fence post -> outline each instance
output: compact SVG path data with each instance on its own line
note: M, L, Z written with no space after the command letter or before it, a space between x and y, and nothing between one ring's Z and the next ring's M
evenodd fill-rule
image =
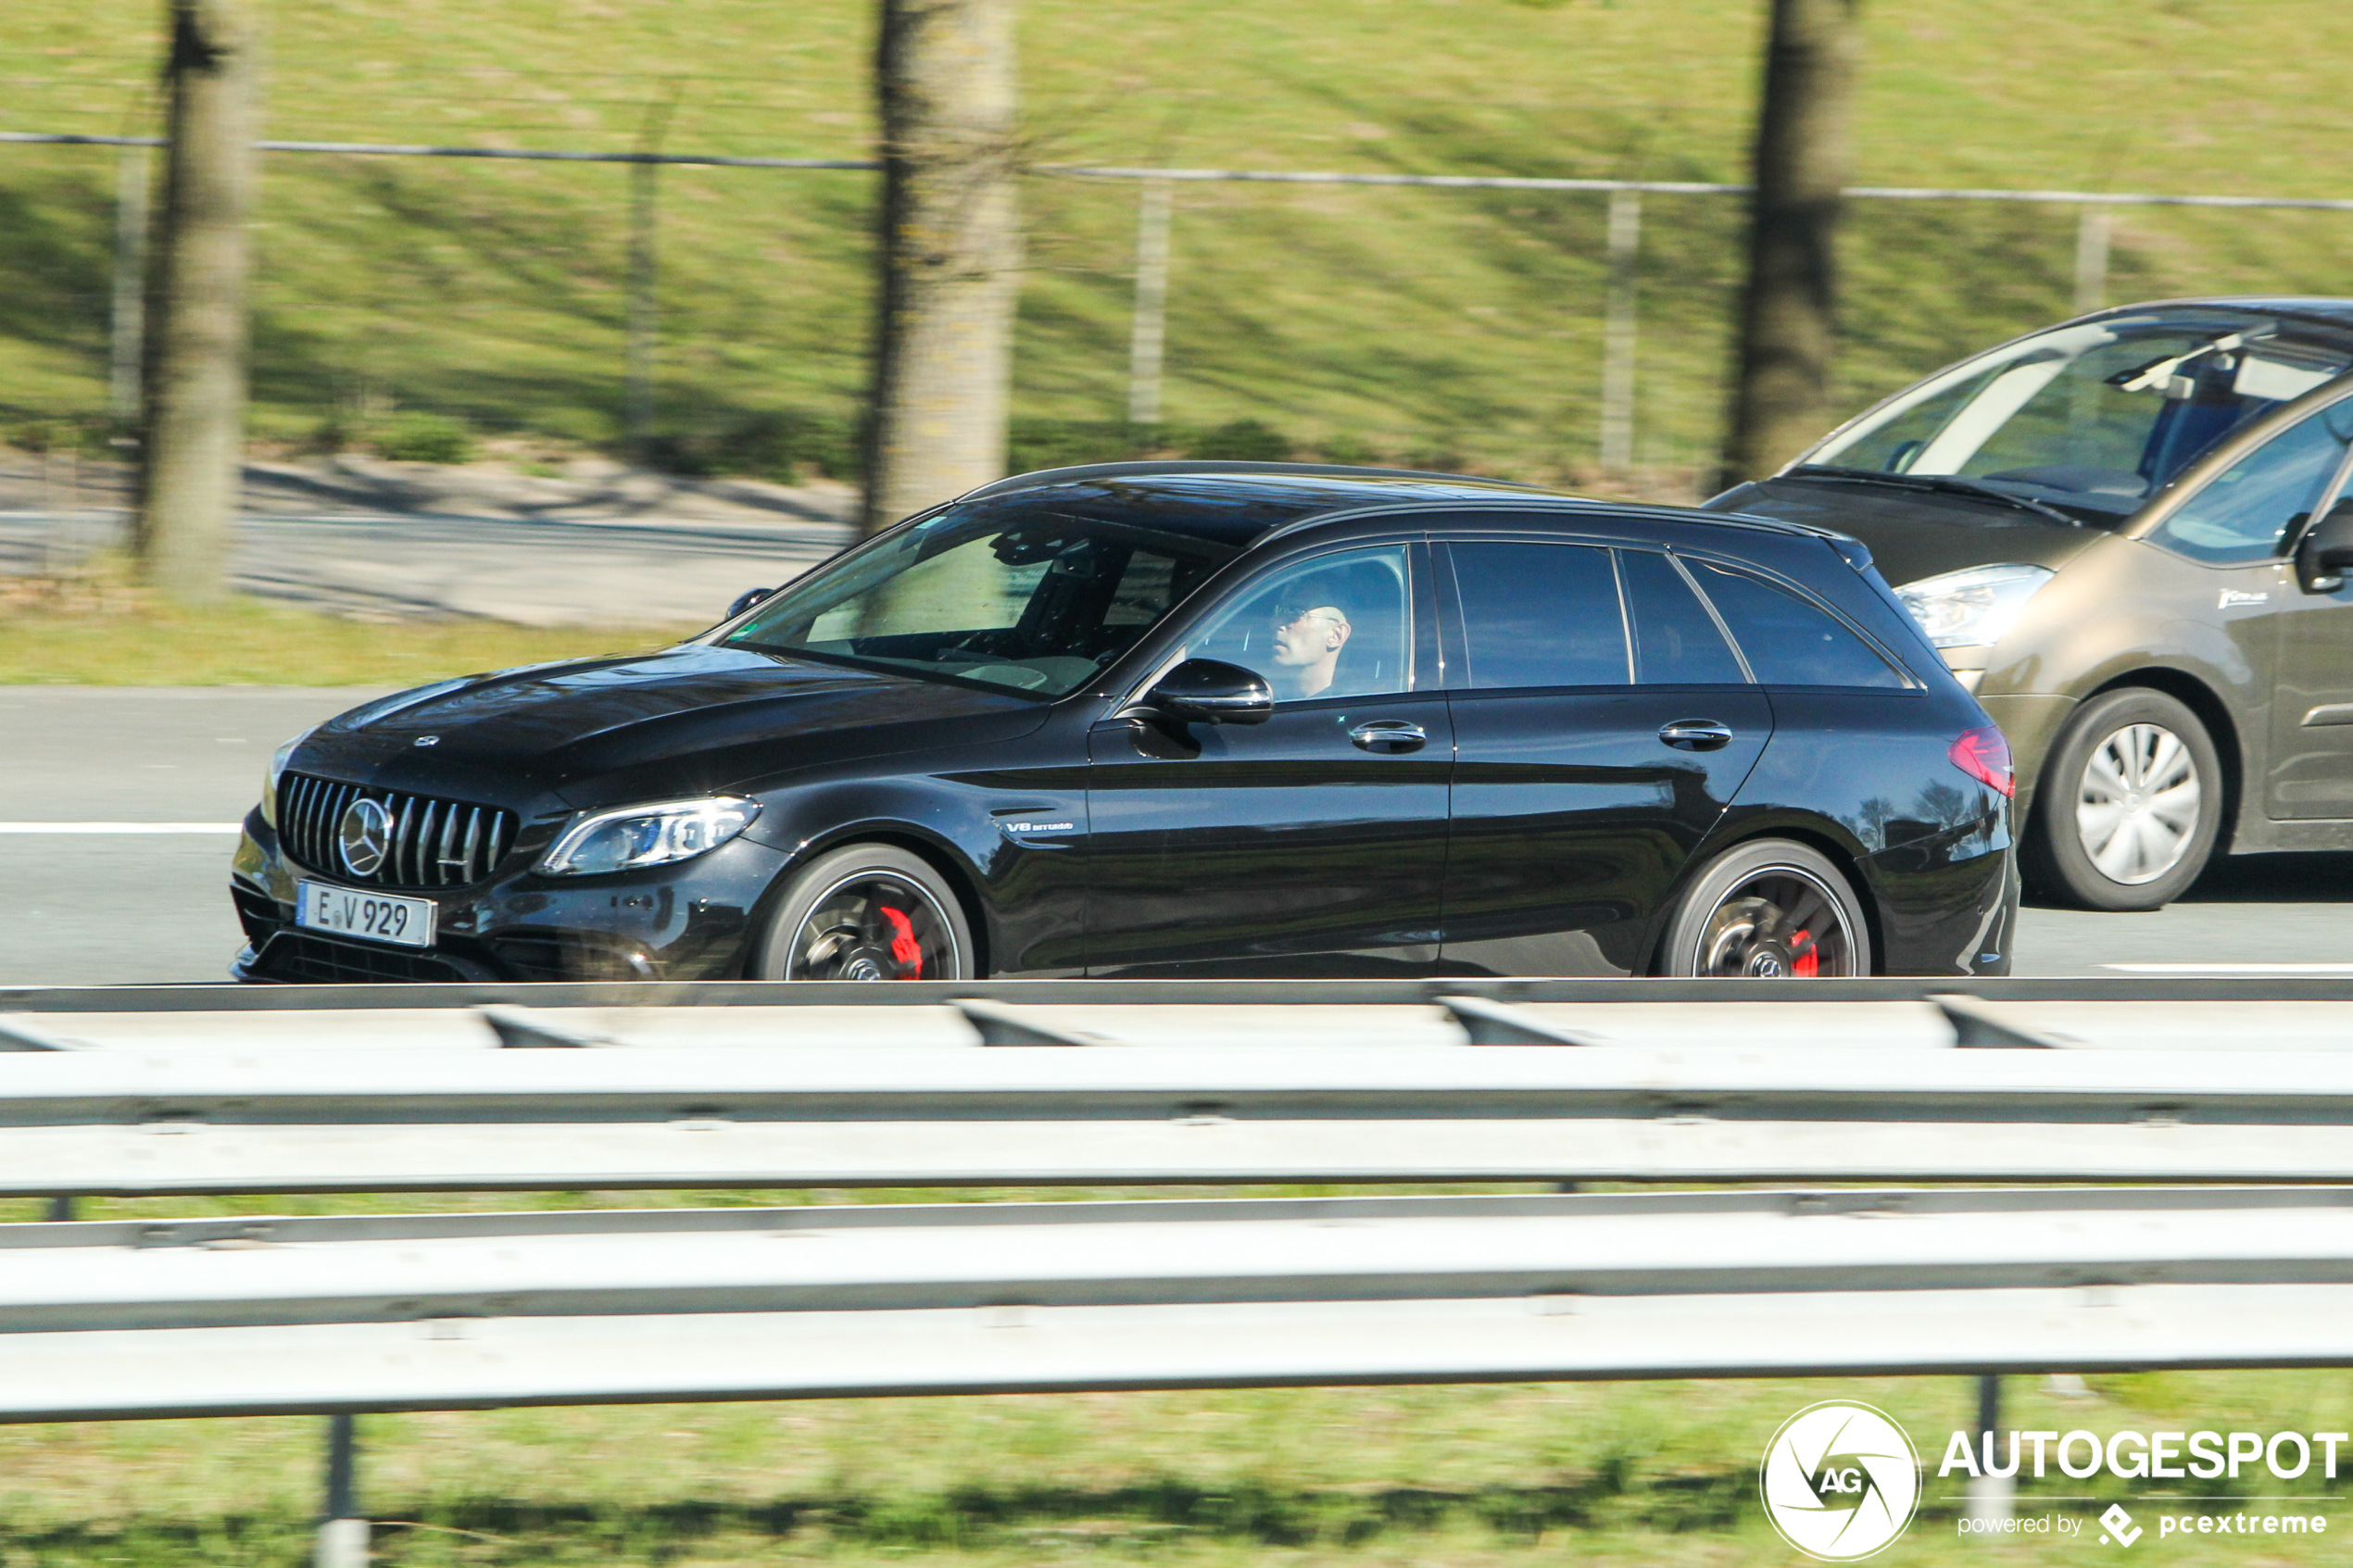
M1164 179L1146 179L1139 183L1134 294L1131 319L1131 361L1128 416L1131 425L1157 424L1162 417L1165 320L1173 208L1173 182Z
M365 1568L369 1555L369 1522L359 1511L357 1484L355 1417L346 1412L329 1417L325 1507L316 1543L315 1568Z
M2074 313L2085 314L2100 309L2105 302L2110 236L2110 210L2106 205L2085 205L2080 211L2075 263Z
M109 411L119 434L134 431L141 420L141 385L145 332L145 282L151 182L149 147L133 145L120 148L118 160L116 226L110 328Z
M1608 279L1605 308L1600 444L1600 461L1604 471L1621 475L1632 467L1635 422L1638 261L1641 222L1641 194L1635 190L1619 190L1610 193L1607 220Z
M2012 1512L2016 1477L2014 1474L2005 1476L1982 1475L1971 1478L1967 1485L1964 1509L1966 1518L1991 1521L2007 1520ZM1981 1434L1998 1433L2001 1419L2000 1409L2001 1376L1986 1374L1977 1378L1977 1432ZM1999 1444L1991 1444L1988 1451L1998 1451ZM1988 1446L1988 1439L1980 1436L1979 1444Z
M635 460L643 466L649 462L655 406L653 383L658 323L658 262L657 235L660 164L649 160L659 154L680 93L674 84L671 94L648 106L635 149L643 160L631 165L631 185L624 409L624 436Z

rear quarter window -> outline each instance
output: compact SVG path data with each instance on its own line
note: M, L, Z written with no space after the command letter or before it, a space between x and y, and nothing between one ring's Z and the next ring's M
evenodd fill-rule
M1756 577L1704 561L1692 561L1694 578L1716 606L1759 682L1768 685L1821 686L1896 690L1908 689L1910 681L1853 630L1816 604Z

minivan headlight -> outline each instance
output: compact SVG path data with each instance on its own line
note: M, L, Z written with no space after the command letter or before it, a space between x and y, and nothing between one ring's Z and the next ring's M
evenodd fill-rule
M547 875L594 874L683 861L707 852L739 834L760 815L760 802L736 797L716 797L629 807L586 814L562 833L535 868Z
M1896 596L1919 622L1933 646L1939 649L1995 644L2008 631L2031 596L2055 574L2051 569L2033 564L2011 563L1971 568L1919 580L1895 589Z
M263 822L274 828L277 824L277 798L280 782L293 754L320 726L314 725L301 732L280 746L273 754L266 769L264 787L260 796L259 809Z

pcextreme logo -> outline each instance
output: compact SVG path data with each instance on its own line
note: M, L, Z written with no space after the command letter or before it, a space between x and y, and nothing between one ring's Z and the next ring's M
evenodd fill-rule
M1786 1421L1768 1443L1760 1469L1760 1489L1767 1514L1782 1538L1802 1553L1823 1562L1851 1562L1872 1556L1901 1536L1912 1519L1920 1493L1920 1461L1905 1430L1884 1413L1869 1406L1832 1401L1807 1407Z

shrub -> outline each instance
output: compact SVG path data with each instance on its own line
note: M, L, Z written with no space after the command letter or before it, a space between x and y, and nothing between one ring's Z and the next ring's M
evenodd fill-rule
M1294 446L1290 439L1267 424L1254 419L1241 419L1200 433L1187 445L1187 455L1198 458L1248 461L1289 461Z
M1163 438L1159 426L1138 426L1115 420L1079 420L1024 417L1011 420L1008 458L1009 472L1019 473L1054 468L1134 459L1154 449Z
M862 468L857 422L853 419L797 409L760 411L724 423L711 422L654 438L645 457L653 468L687 477L742 475L790 484L812 471L835 479L855 480Z
M469 461L473 454L473 437L462 423L447 417L426 413L403 413L388 420L377 435L374 444L381 456L392 460L456 465Z

